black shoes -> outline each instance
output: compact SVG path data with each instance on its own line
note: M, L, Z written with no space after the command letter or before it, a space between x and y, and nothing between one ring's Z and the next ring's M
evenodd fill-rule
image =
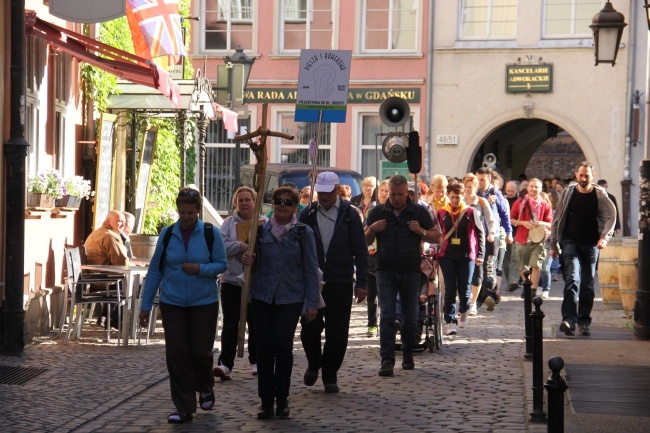
M507 292L513 292L519 289L519 284L515 283L511 283L506 289Z
M385 359L387 360L383 360L379 371L378 374L383 377L388 377L393 376L394 363L392 361Z
M411 353L404 353L403 356L402 369L407 370L413 370L414 368L414 363L413 354Z
M591 334L590 330L588 325L579 325L579 331L582 336L590 336Z
M324 384L324 391L327 393L339 393L339 388L337 384L335 383Z
M273 405L266 405L262 404L258 409L257 414L257 419L260 420L265 420L269 419L273 417ZM287 406L287 413L288 411L288 404Z
M290 414L290 407L287 399L278 399L276 404L276 408L275 413L277 417L284 418L288 417Z
M318 370L315 371L308 368L307 369L304 374L303 381L306 386L313 386L315 383L318 377Z
M575 336L574 326L569 323L570 322L564 321L563 321L560 326L560 331L564 332L566 336Z
M186 423L184 422L190 421L194 418L192 413L186 413L174 412L168 416L168 423L177 424Z
M212 409L215 403L215 397L214 392L210 392L210 394L204 397L201 393L199 396L199 401L201 409L206 411Z

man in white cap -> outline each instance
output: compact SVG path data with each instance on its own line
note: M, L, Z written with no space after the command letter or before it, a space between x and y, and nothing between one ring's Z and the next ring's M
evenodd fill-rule
M309 225L314 230L320 268L323 272L324 285L322 294L326 307L318 310L317 318L310 322L302 321L301 339L308 361L308 367L304 375L304 383L308 386L314 386L321 368L325 392L338 393L337 373L342 364L347 348L353 289L359 302L366 298L366 285L368 270L368 253L362 223L357 212L348 201L340 199L338 195L339 187L339 178L335 173L326 171L319 174L316 181L315 190L318 194L318 201L301 211L299 215L299 222ZM321 335L325 329L325 343L321 349ZM353 278L356 266L356 284Z

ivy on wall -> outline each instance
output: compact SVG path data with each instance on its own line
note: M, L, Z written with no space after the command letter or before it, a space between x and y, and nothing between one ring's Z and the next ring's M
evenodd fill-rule
M142 118L137 121L137 133L138 152L142 144L142 138L148 125L158 127L156 146L151 175L151 188L145 215L143 234L158 234L161 214L170 209L176 209L175 200L180 184L180 161L179 146L180 126L175 119L161 118ZM99 117L98 113L107 111L109 96L118 92L117 81L114 75L86 63L81 67L82 88L85 103L94 103L96 122ZM98 24L97 40L127 52L134 53L132 38L126 17ZM195 137L195 122L190 119L186 132L186 183L194 183L194 168L196 164ZM179 11L181 16L189 16L191 0L179 0ZM194 74L190 59L185 57L185 79L192 78ZM185 47L189 46L190 39L189 28L190 22L186 20L181 23L186 30Z

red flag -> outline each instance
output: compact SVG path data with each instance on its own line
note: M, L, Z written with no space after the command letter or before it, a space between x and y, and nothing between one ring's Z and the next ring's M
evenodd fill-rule
M178 8L178 0L127 0L127 19L130 26L136 54L147 59L154 60L163 67L167 67L176 64L182 56L186 55L183 39L183 35Z
M220 112L223 119L224 129L238 135L238 113L234 111L230 110L223 106L217 103L213 103L215 113Z

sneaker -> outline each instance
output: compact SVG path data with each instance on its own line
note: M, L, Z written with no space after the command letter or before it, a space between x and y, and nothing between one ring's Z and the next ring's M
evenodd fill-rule
M460 328L464 328L468 326L468 313L461 313L460 316L458 324L459 329Z
M573 326L568 322L567 321L563 321L560 326L560 331L564 332L566 336L573 336L575 335L574 326Z
M391 361L386 359L382 361L380 369L378 373L379 376L388 377L393 376L394 363Z
M230 375L231 371L229 368L222 364L223 365L219 365L213 369L213 374L215 377L219 377L221 381L231 380L231 379Z
M541 297L545 300L549 298L550 294L549 292L551 291L548 290L544 290L542 293Z
M257 376L258 375L257 364L252 364L252 370L251 372L253 376Z
M215 396L213 391L209 393L200 393L199 397L199 401L201 409L205 411L210 410L212 409L215 403Z
M377 326L370 326L372 327L368 327L367 336L367 337L371 338L376 336L377 334L377 330L378 330Z
M403 355L402 368L404 370L413 370L414 368L414 363L413 354L411 353L404 353Z
M538 287L535 290L535 297L540 297L542 296L542 292L543 292L542 288ZM532 291L532 288L531 289Z
M456 324L452 322L453 323L446 323L444 329L445 335L456 335L457 333Z
M590 330L588 325L579 325L579 331L582 336L590 336L591 334Z
M168 423L177 424L186 423L184 422L190 421L194 418L192 413L186 413L174 412L168 416Z
M496 304L494 300L491 296L487 296L484 302L488 311L493 311Z
M511 283L506 289L507 292L513 292L519 289L519 284L515 283Z
M315 371L308 368L307 368L304 374L303 379L303 383L307 386L313 386L315 383L318 377L318 370Z
M476 316L478 314L477 311L477 307L476 303L472 303L471 305L470 303L470 307L468 311L468 315L474 317L472 316Z

